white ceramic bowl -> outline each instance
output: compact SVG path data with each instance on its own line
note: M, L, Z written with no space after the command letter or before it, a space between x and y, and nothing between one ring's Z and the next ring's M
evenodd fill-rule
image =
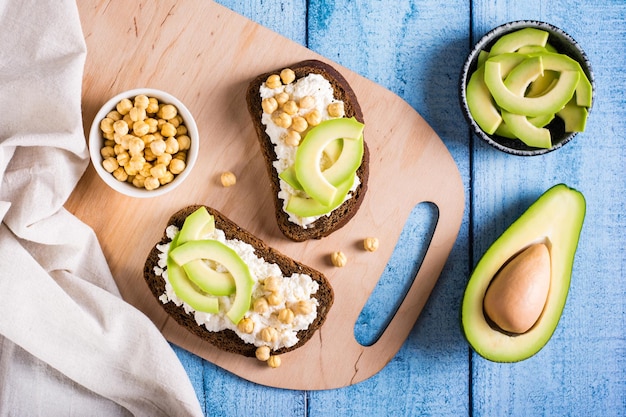
M198 156L199 148L199 134L194 118L185 105L175 97L168 93L160 90L147 88L140 88L126 91L113 97L104 104L96 115L90 129L88 142L91 161L97 173L108 186L125 195L138 198L147 198L160 196L171 191L177 187L188 177L194 166ZM132 99L136 96L141 94L158 99L160 103L173 104L178 110L188 131L187 135L190 139L190 148L187 153L186 168L169 183L152 190L136 187L132 183L119 181L110 173L105 170L102 164L103 158L100 152L104 141L100 127L100 123L110 111L114 110L118 102L124 98Z
M473 118L469 110L466 94L467 84L472 73L476 70L479 52L484 49L489 50L498 39L504 35L523 28L532 27L549 32L548 42L555 46L558 52L568 55L579 63L592 84L592 90L595 100L595 86L593 72L588 58L580 46L572 37L562 30L548 23L530 20L521 20L503 24L491 30L480 39L471 51L464 64L460 79L459 92L461 107L464 115L473 132L488 144L506 153L523 156L531 156L544 154L559 149L574 138L578 133L565 132L562 124L552 123L548 126L552 134L553 140L553 147L546 149L533 148L516 139L509 139L501 136L488 134L481 129Z

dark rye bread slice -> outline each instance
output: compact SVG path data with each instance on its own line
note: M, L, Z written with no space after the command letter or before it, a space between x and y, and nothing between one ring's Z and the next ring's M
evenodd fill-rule
M366 193L369 173L369 151L366 143L364 147L363 161L357 172L360 182L352 197L327 216L322 216L306 229L290 221L288 215L283 209L283 202L278 196L280 188L278 175L272 164L277 158L273 145L269 137L265 132L265 126L260 122L263 112L260 95L260 87L270 74L278 74L284 68L280 68L275 71L259 75L249 85L246 97L248 110L252 118L271 184L271 189L274 196L275 213L279 229L287 237L295 241L303 241L325 237L344 226L357 212ZM317 60L307 60L288 66L295 72L296 80L312 73L319 74L329 80L333 88L335 98L344 102L345 116L349 118L354 116L360 123L365 123L361 109L352 88L341 74L328 64Z
M302 273L310 276L319 283L319 290L312 296L318 300L317 317L306 330L302 330L297 333L299 341L296 345L275 351L276 354L286 353L299 347L306 343L323 324L334 300L334 292L329 282L323 274L288 257L270 247L261 240L237 225L215 209L206 206L209 213L215 217L215 226L225 232L226 239L238 239L251 245L255 248L255 254L268 262L277 264L285 276L290 276L294 273ZM219 332L211 332L196 323L193 314L187 314L182 307L177 306L171 302L164 304L158 298L165 293L165 282L163 278L155 274L154 269L158 264L160 253L155 244L149 254L145 263L143 271L144 277L152 293L164 310L178 323L192 333L204 340L223 350L251 357L255 356L256 346L244 342L232 331L227 329ZM166 226L174 225L181 229L187 216L200 207L199 204L183 208L171 216ZM164 244L170 241L165 232L158 244Z

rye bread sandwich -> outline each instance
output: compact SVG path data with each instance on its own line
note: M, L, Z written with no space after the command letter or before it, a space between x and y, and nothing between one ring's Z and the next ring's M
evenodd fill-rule
M167 313L185 329L222 350L266 361L272 366L277 366L278 355L296 349L306 343L323 324L334 300L334 294L329 282L323 274L284 255L237 225L215 209L200 204L183 208L171 216L160 241L151 249L144 266L144 277L152 293Z
M342 227L356 214L366 193L369 170L369 150L363 138L364 119L356 95L344 77L330 65L316 60L306 60L275 71L259 75L249 83L246 97L248 110L252 119L270 180L278 227L285 236L295 241L302 241L325 237Z

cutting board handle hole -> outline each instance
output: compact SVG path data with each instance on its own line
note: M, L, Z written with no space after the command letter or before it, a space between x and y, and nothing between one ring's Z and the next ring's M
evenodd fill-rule
M398 242L403 242L403 245L396 245L387 265L377 284L360 313L355 324L354 331L355 340L363 346L370 346L376 343L390 323L399 307L402 303L420 268L431 241L439 216L439 211L435 204L423 201L414 207L399 237Z

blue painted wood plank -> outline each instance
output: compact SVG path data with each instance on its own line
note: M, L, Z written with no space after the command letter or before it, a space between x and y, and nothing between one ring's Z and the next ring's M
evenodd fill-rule
M626 189L626 151L622 143L626 117L625 106L626 78L623 71L626 61L623 51L626 44L626 4L613 1L582 2L525 1L523 8L513 1L474 1L473 6L474 20L472 28L476 40L491 28L507 21L521 19L539 19L559 26L579 41L591 60L596 75L597 93L586 131L560 151L540 157L523 158L506 155L477 142L474 151L473 181L474 263L494 239L544 191L552 185L563 182L582 191L587 199L587 214L575 262L569 297L558 328L547 346L535 356L519 364L494 364L474 355L472 359L472 391L474 415L592 415L613 416L626 414L625 303L626 294L624 249L626 245L626 220L623 215Z

